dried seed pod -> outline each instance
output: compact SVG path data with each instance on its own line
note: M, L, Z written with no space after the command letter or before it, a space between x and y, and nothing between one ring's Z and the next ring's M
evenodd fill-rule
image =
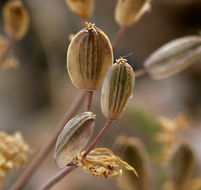
M149 10L150 6L150 0L118 0L115 11L115 19L118 24L123 27L126 27L131 25L138 21L143 14L148 10Z
M120 157L133 167L135 168L139 176L139 178L138 178L131 172L127 170L123 170L123 174L124 174L118 183L120 187L125 190L134 190L132 189L139 190L146 190L150 189L151 180L150 179L151 175L150 166L150 162L148 154L144 146L140 140L136 138L130 137L130 138L123 136L119 136L121 137L118 137L115 144L116 150Z
M170 175L172 183L174 187L174 189L181 190L188 190L188 184L192 176L192 171L193 173L195 159L194 154L189 145L185 143L183 143L178 146L171 159L170 162L169 169L170 167Z
M134 73L132 67L128 64L126 59L118 59L116 63L112 65L108 71L105 79L103 85L101 95L101 105L102 111L105 116L111 120L116 120L120 118L124 112L126 104L128 99L132 94L134 87L135 78L134 77Z
M27 11L20 0L15 0L7 3L5 5L3 9L3 13L4 23L5 30L8 35L15 39L20 39L24 36L28 29L29 25L29 16Z
M58 166L58 167L62 168L69 164L75 156L77 156L85 146L87 143L93 131L95 123L94 121L95 119L95 115L91 112L84 112L80 114L71 119L66 125L60 134L57 140L54 155L54 159L55 159Z
M199 36L187 36L172 41L166 44L154 52L145 60L144 65L144 66L153 79L162 79L177 73L183 70L192 64L197 62L200 60L201 56L201 37Z
M80 16L85 20L87 20L92 14L94 10L94 0L66 0L66 2L70 9L75 13Z
M102 31L93 24L88 24L86 28L82 30L74 36L69 46L67 54L67 66L68 72L73 83L76 87L89 90L95 90L99 89L102 85L105 76L107 71L113 62L113 53L110 41L103 31Z

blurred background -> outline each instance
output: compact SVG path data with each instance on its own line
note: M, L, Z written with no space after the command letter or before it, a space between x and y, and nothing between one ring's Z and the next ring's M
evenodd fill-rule
M11 134L17 131L21 132L31 148L31 152L29 156L29 162L41 147L45 145L51 135L54 131L57 124L63 116L78 92L71 82L67 73L66 66L66 53L69 43L69 34L76 33L82 28L82 21L80 17L71 12L67 6L64 0L27 0L23 2L28 9L31 17L31 25L27 35L15 45L12 51L20 59L20 65L17 69L10 71L0 71L0 130ZM178 74L163 80L155 81L147 76L136 80L133 96L129 103L125 114L120 120L114 123L98 146L113 148L115 138L121 135L140 137L150 154L154 154L158 148L154 143L153 134L158 127L155 121L158 116L165 116L173 119L182 113L186 113L189 117L190 123L192 123L194 130L183 134L189 139L197 157L197 165L195 173L201 176L201 142L200 138L201 134L201 62L200 62ZM173 39L187 35L198 34L201 30L201 0L153 0L151 10L147 13L134 25L128 28L114 53L115 58L133 53L126 58L135 70L141 69L144 60L155 50L165 43ZM109 179L96 178L88 174L84 173L81 169L77 169L51 189L66 190L64 189L81 190L90 189L97 190L118 188L115 180ZM119 28L114 19L115 0L96 0L94 15L88 20L106 32L112 43ZM50 177L54 175L59 170L53 160L51 151L44 163L37 171L27 185L25 189L29 190L36 189ZM100 130L106 120L103 115L100 108L100 91L96 91L93 100L92 110L97 116L96 125L94 135ZM5 189L8 189L19 176L24 168L9 173L6 178ZM157 184L160 184L163 177L154 176L155 189L160 189ZM0 17L0 34L3 35L3 28L2 17ZM6 0L0 0L0 6L1 10Z

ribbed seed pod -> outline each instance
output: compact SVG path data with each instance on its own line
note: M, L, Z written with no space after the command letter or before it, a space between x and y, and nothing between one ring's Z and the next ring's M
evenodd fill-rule
M123 174L124 174L118 182L119 186L123 188L121 189L128 190L149 190L151 189L150 184L151 184L150 179L151 175L150 166L150 162L147 151L141 141L137 138L122 136L121 136L117 138L115 145L116 152L118 153L120 157L133 167L135 168L139 176L139 178L138 178L131 172L127 170L123 170Z
M105 79L103 85L101 95L101 105L102 111L105 116L111 120L116 120L120 118L124 112L126 104L128 99L132 94L134 87L135 78L134 77L134 73L132 67L128 64L126 59L118 59L116 63L112 65L108 71Z
M150 75L153 79L162 79L177 73L183 70L194 63L198 62L201 58L201 37L199 36L187 36L172 41L166 44L154 52L145 60L144 65Z
M18 0L14 0L7 3L5 5L3 9L4 26L6 33L10 36L15 39L20 39L24 36L28 29L29 25L29 16L27 11L25 7L23 6L22 1Z
M126 27L131 25L138 21L143 14L150 8L150 0L118 0L115 11L115 19L117 23L121 26Z
M102 31L93 24L88 24L87 28L82 30L74 36L69 46L67 54L67 66L68 72L73 83L77 88L85 89L90 90L95 90L99 89L102 85L103 81L108 69L112 65L113 61L113 53L110 41L103 31Z
M93 14L94 8L94 0L66 0L66 2L70 9L75 13L80 16L85 20L86 20Z
M91 112L84 112L80 114L71 119L66 125L60 134L57 140L54 155L54 159L55 159L58 166L58 167L62 168L69 164L75 156L77 156L85 146L93 132L94 127L95 123L94 121L95 119L95 115Z
M183 143L178 146L171 159L170 162L169 169L170 167L170 174L171 180L175 190L189 190L189 182L192 176L192 174L194 167L195 161L194 154L189 145L185 143Z

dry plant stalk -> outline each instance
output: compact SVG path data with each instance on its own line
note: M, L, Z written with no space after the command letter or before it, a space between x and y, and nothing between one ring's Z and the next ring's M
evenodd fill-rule
M5 30L9 37L13 38L14 39L19 39L23 38L27 31L29 26L29 16L27 11L20 0L13 0L15 1L11 1L7 2L3 9L3 13L4 23Z

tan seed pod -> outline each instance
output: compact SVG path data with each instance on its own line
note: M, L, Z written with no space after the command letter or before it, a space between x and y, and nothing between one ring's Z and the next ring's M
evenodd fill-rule
M66 125L60 134L57 140L54 154L54 158L59 168L62 168L69 164L73 159L74 158L79 155L81 151L85 146L87 143L93 132L94 127L95 123L94 121L95 119L95 115L91 112L84 112L80 114L71 119Z
M15 1L10 1L6 3L3 9L4 27L7 34L11 37L15 39L21 39L26 33L28 29L29 25L29 17L28 13L26 9L20 0L13 0Z
M113 53L110 41L109 40L105 33L98 28L93 24L88 24L86 28L83 29L74 36L68 48L67 55L67 67L69 75L74 85L78 88L90 90L96 90L101 88L103 81L108 69L112 65L113 61Z
M188 186L192 176L193 168L194 170L195 159L194 154L191 148L188 144L184 143L183 143L179 145L173 154L172 158L171 158L169 167L170 169L170 173L171 181L173 185L175 190L189 190Z
M199 61L201 57L201 37L199 36L187 36L172 41L166 44L154 52L145 60L144 65L150 75L153 79L162 79L177 73L183 70L193 64Z
M116 120L120 118L124 112L127 101L129 97L131 97L134 87L135 80L134 73L132 67L128 64L126 59L118 59L116 63L112 65L108 71L103 84L101 95L101 105L102 111L105 116L111 120Z
M148 10L149 10L150 6L150 0L118 0L115 11L115 19L118 24L123 27L126 27L131 25L138 21L143 14Z
M66 2L70 9L75 13L80 16L85 20L86 20L93 14L94 8L94 0L66 0Z
M150 160L147 152L144 146L140 140L141 139L131 137L121 136L119 137L118 137L115 143L115 148L118 155L130 165L135 168L139 176L139 178L138 178L131 172L127 170L123 170L123 174L124 174L118 182L119 186L123 188L121 189L128 190L134 190L132 189L139 190L149 190L152 188L150 187L151 181L151 173Z

